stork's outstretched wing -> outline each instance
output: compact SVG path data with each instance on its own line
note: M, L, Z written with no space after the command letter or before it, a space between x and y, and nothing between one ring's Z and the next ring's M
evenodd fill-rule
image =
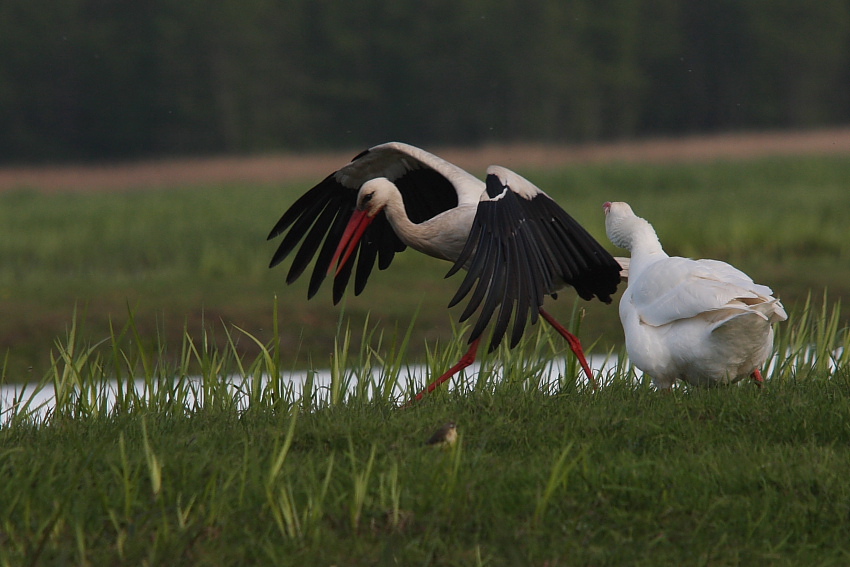
M284 236L270 263L270 268L278 264L297 249L285 281L291 283L301 276L315 256L315 261L308 288L308 298L312 298L317 292L328 273L334 253L355 207L357 194L361 186L370 179L385 177L396 184L403 196L408 217L418 223L457 206L460 199L476 198L483 190L484 184L463 170L421 149L399 143L388 143L374 147L359 154L349 164L325 178L296 201L281 217L269 234L268 239ZM391 263L395 254L407 248L393 231L385 213L381 212L368 228L358 244L357 257L346 263L333 280L333 302L338 303L343 296L353 270L355 274L354 294L362 292L377 260L379 269L386 269Z
M608 304L620 281L620 266L608 252L580 225L554 201L530 182L507 169L494 166L489 168L486 181L487 195L480 204L465 248L447 276L464 267L469 271L451 302L451 307L470 295L468 303L461 316L461 321L468 319L480 307L480 313L469 338L470 343L479 338L495 314L496 319L490 344L490 351L498 346L506 333L513 315L510 346L515 346L522 335L530 314L531 322L535 323L546 295L553 294L565 284L575 288L580 297L589 300L595 296Z

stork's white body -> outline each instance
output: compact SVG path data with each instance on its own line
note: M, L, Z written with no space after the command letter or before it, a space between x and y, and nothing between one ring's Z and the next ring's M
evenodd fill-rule
M428 255L455 263L448 275L462 269L468 270L450 306L469 296L461 321L478 312L478 319L470 333L470 349L464 359L435 383L439 383L473 361L479 339L491 319L495 321L489 347L492 351L508 333L512 347L518 343L529 320L533 324L541 315L568 340L591 380L592 376L577 339L542 309L545 297L570 284L583 299L597 298L609 304L620 280L620 265L589 233L545 193L518 174L499 166L488 167L486 181L479 180L460 168L424 150L393 141L366 150L300 197L283 215L268 237L284 236L270 264L276 265L297 249L286 280L289 284L298 278L316 257L308 289L308 298L313 296L330 273L334 273L333 300L339 302L353 274L355 295L362 292L375 264L381 269L389 267L395 254L409 247Z

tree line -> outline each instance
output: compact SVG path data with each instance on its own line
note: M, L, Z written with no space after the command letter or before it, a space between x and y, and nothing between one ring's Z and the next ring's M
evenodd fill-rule
M420 144L472 144L495 141L577 142L738 129L813 127L850 121L850 0L523 0L363 0L349 3L321 0L11 0L0 4L0 162L121 159L178 154L239 153L366 146L395 138Z

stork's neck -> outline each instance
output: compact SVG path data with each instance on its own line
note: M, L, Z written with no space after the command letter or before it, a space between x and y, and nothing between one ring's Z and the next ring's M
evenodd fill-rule
M418 226L409 219L404 204L402 194L394 187L387 201L384 210L388 220L397 236L407 245L416 248L415 242L419 239L419 231Z
M475 205L462 205L446 211L421 223L413 223L408 217L401 194L396 190L388 200L384 209L388 220L397 236L401 239L403 243L427 255L453 262L458 258L467 240L476 209Z

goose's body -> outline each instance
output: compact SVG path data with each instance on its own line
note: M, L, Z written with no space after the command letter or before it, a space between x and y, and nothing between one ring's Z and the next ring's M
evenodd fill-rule
M288 284L298 278L316 256L307 296L312 298L329 272L334 273L333 299L339 302L353 272L356 295L363 290L376 261L380 269L388 268L395 254L408 246L430 256L454 262L450 275L462 268L468 272L450 306L470 296L460 320L464 321L477 311L479 315L470 336L470 350L459 363L430 386L429 391L474 360L478 343L490 320L495 318L490 346L492 351L509 331L511 347L518 342L530 317L533 324L540 314L566 337L592 382L592 377L578 341L542 309L544 298L569 284L584 300L596 297L609 304L620 280L620 266L609 253L544 192L514 172L498 166L488 168L485 183L460 168L421 149L395 142L373 147L311 189L286 211L268 237L285 235L270 265L278 264L298 247L287 277Z
M751 375L760 381L760 369L770 355L773 343L773 324L788 319L783 307L769 287L754 283L750 277L727 263L714 260L697 260L668 256L664 251L652 226L634 213L627 203L605 203L606 231L610 240L617 246L629 249L631 253L628 275L629 284L620 301L619 313L624 330L627 350L631 363L651 376L656 387L669 389L678 379L693 385L710 385L735 382Z

